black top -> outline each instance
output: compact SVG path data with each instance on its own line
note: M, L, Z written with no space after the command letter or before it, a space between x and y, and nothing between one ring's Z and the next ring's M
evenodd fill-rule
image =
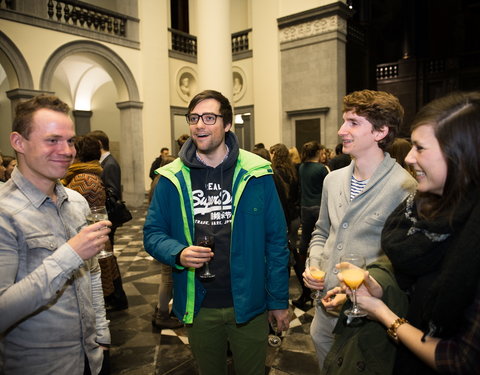
M117 200L122 200L121 177L121 171L120 166L113 156L110 153L101 163L103 170L101 177L104 184L106 188L111 188L111 190Z

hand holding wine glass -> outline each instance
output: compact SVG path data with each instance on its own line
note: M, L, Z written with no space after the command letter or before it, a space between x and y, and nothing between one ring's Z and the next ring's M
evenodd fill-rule
M316 281L324 281L326 274L325 267L324 263L321 258L316 258L310 257L307 262L307 266L311 277ZM312 292L311 297L317 303L324 297L325 293L324 289L321 290L312 288Z
M101 221L108 220L108 214L105 206L96 206L90 208L90 214L88 214L86 218L88 223L89 224L93 224ZM99 259L108 257L113 256L113 252L109 252L104 249L106 248L104 248L96 255Z
M209 248L213 253L215 246L214 237L210 235L201 235L197 237L196 244L203 247ZM215 274L213 274L210 270L210 266L209 261L206 261L200 273L199 272L199 277L203 279L210 279L215 278Z
M359 254L353 253L344 255L340 259L340 269L343 281L352 291L352 298L353 306L349 309L345 311L345 315L350 318L364 317L368 314L360 309L357 304L356 292L360 285L363 283L365 275L365 258Z
M90 259L96 256L100 250L104 248L109 239L108 235L111 230L110 227L113 224L107 220L105 221L99 221L90 225L84 226L77 234L70 238L67 242L74 251L84 260Z

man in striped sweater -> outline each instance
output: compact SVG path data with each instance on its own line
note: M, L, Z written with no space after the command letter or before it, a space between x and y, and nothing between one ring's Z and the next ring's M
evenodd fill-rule
M380 246L380 236L386 218L415 188L416 182L409 173L398 164L385 150L393 141L403 118L404 111L397 97L385 92L365 90L351 93L343 98L343 123L338 132L343 144L343 153L351 155L353 161L349 166L333 171L325 177L319 217L315 226L309 248L309 260L322 259L326 273L325 279L319 281L312 278L307 265L304 275L305 284L310 288L330 290L338 284L336 265L344 254L355 252L365 257L367 264L377 259L383 252ZM338 319L338 309L325 308L323 299L317 308L310 332L317 351L320 369L333 342L333 331ZM332 303L338 307L342 305L342 297L337 295L338 303Z

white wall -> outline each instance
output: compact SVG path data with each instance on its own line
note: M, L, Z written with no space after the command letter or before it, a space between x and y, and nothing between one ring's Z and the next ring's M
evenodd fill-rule
M245 30L249 28L249 7L248 0L233 0L230 2L231 26L231 32L233 33Z
M301 12L307 10L327 5L331 3L340 2L346 3L346 0L296 0L279 0L279 17L282 17Z
M166 25L170 24L169 0L162 1L139 1L139 9L141 50L139 63L141 74L139 80L140 91L143 104L143 128L145 183L147 190L151 184L148 175L151 163L159 154L161 147L166 146L172 150L170 130L170 74L168 55L168 31Z
M255 105L255 138L253 143L264 142L266 147L282 141L281 137L280 78L279 50L277 21L278 13L278 0L263 0L261 1L252 1L252 22L253 76L253 97Z
M110 142L120 142L120 136L121 132L120 125L120 113L116 105L116 101L111 98L116 98L117 94L115 84L111 81L99 87L92 98L92 109L93 114L90 122L91 130L103 130L108 135Z

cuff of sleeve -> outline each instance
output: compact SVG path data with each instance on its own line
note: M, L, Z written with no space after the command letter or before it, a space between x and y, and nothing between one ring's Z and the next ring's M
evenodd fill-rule
M64 271L72 271L78 269L84 262L82 258L78 255L68 243L65 243L56 250L52 255L55 260L60 267Z
M181 265L181 261L180 259L182 251L185 249L185 248L186 247L182 248L176 256L175 261L175 265L177 269L184 269L185 267Z
M107 328L103 329L97 329L97 337L96 342L100 345L108 347L110 346L111 342L110 330Z

